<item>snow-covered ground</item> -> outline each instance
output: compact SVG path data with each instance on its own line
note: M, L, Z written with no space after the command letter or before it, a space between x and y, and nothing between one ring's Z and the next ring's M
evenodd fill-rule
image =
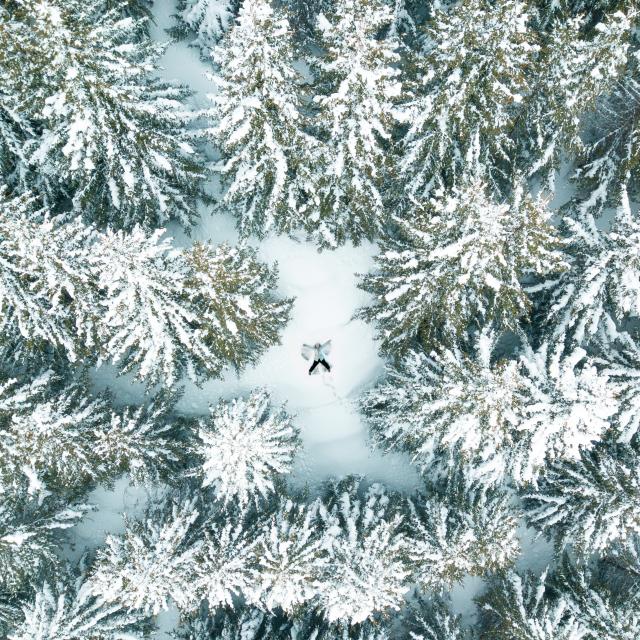
M357 273L364 273L372 267L376 246L368 244L359 247L347 246L335 251L319 253L313 244L281 237L271 237L256 245L262 260L279 265L279 293L295 299L291 320L282 335L282 343L271 348L255 367L249 368L239 377L231 372L221 380L211 380L199 388L187 380L177 410L189 414L206 414L210 405L243 394L258 386L267 386L276 403L285 403L301 431L303 444L291 481L295 486L315 489L328 477L357 473L396 489L409 492L420 483L418 474L405 455L383 454L369 446L366 428L354 404L363 389L373 384L383 372L383 362L378 355L372 327L351 317L355 310L367 301L367 294L357 288ZM108 532L120 533L123 528L120 513L139 514L146 501L147 491L130 486L123 478L112 490L99 489L90 498L100 508L77 528L77 555L83 548L100 545ZM206 94L212 91L212 84L205 76L211 69L200 57L200 50L176 41L169 46L163 59L164 77L187 85L195 91L191 104L198 109L208 107ZM213 215L203 209L201 220L189 238L177 227L168 230L180 245L199 240L238 242L231 216ZM96 389L112 388L119 403L138 403L145 392L143 385L134 383L130 376L116 378L112 367L105 366L95 372L93 378ZM331 372L308 376L309 363L301 357L301 343L323 342L332 339ZM533 541L531 532L523 528L521 532L524 554L519 566L540 570L550 558L549 546L541 540ZM482 590L483 580L469 577L452 592L453 608L468 619L473 613L472 597ZM155 24L152 35L159 40L168 40L164 29L171 26L175 8L173 0L156 0L154 4ZM169 611L161 617L159 638L165 638L177 620L176 611Z
M370 245L358 248L346 247L333 252L318 253L313 245L276 236L260 243L259 252L263 260L279 265L279 290L282 295L295 298L291 320L282 334L282 343L270 349L255 367L249 369L238 378L232 373L222 380L212 380L199 389L192 383L186 383L184 396L177 408L186 413L205 414L211 402L245 393L256 386L267 386L276 403L286 403L289 411L297 416L296 423L301 431L304 446L298 460L293 480L297 484L315 485L331 475L362 474L398 489L410 490L418 481L417 473L402 454L384 455L371 449L366 439L366 428L354 404L362 389L372 384L383 371L383 363L378 356L372 328L360 320L351 320L355 309L366 301L366 295L356 287L356 273L370 269L374 248ZM310 363L303 359L301 353L302 343L324 342L329 339L333 342L329 359L333 370L309 376L307 372ZM199 234L218 242L215 222L204 218Z
M185 380L185 393L176 410L189 414L206 415L209 405L243 394L258 386L267 386L276 403L286 403L289 411L297 416L296 424L300 428L304 445L292 480L297 485L315 487L328 477L357 473L401 490L411 490L419 481L418 475L405 456L397 454L383 455L368 445L365 425L353 404L363 388L372 384L383 372L383 362L378 355L372 327L359 320L351 320L355 310L367 301L367 294L358 289L356 273L364 273L371 268L376 246L368 243L359 247L347 246L332 252L319 252L314 244L282 237L270 237L256 245L262 260L279 265L279 291L282 296L295 298L291 320L282 335L282 344L270 349L255 367L247 369L239 378L231 371L223 380L211 380L201 388ZM207 94L213 90L213 84L205 77L211 70L209 64L201 59L200 50L183 42L173 42L162 60L165 79L186 84L195 92L191 100L195 109L207 108ZM236 243L238 238L231 215L213 215L203 208L200 221L189 238L178 228L171 227L169 232L180 245L197 240ZM308 376L309 363L300 356L302 343L323 342L332 339L331 372ZM120 402L139 402L144 386L132 384L130 378L114 379L112 368L104 367L94 377L97 387L108 386L115 390ZM173 24L174 0L156 0L154 9L155 25L151 34L160 41L168 38L164 30Z

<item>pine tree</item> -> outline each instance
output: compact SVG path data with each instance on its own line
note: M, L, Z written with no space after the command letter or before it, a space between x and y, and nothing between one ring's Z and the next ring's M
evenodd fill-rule
M365 276L360 286L374 296L374 304L359 311L358 316L377 323L382 352L401 354L418 334L427 346L439 341L451 343L463 336L475 322L493 322L504 328L513 328L520 317L528 314L530 303L521 282L524 277L533 274L541 275L564 268L555 234L548 223L549 213L541 200L531 198L523 182L516 182L510 201L497 203L489 195L486 181L478 168L449 192L438 190L431 199L416 207L409 218L394 217L401 234L399 239L385 239L382 252L376 257L377 271Z
M145 37L146 19L121 18L118 10L97 13L93 2L82 0L54 0L45 4L37 0L21 0L9 17L0 13L0 28L11 45L0 53L0 66L7 71L6 84L21 110L40 123L43 132L29 147L29 160L38 189L53 203L60 196L72 196L75 211L89 219L117 227L131 228L138 223L153 227L175 218L187 226L195 219L195 204L202 194L203 163L191 141L192 135L185 126L193 117L182 104L189 92L184 88L173 86L157 78L158 61L166 47Z
M32 124L16 103L15 96L11 94L11 88L6 86L0 77L0 173L2 180L11 186L22 191L26 189L26 182L28 170L28 160L25 148L27 141L35 135ZM6 9L0 8L0 39L4 40L5 29L8 19L4 13Z
M260 527L253 512L238 509L236 504L231 507L213 514L203 526L202 532L188 576L195 584L196 598L189 606L188 611L194 611L201 600L205 600L211 610L221 606L232 607L239 596L256 594L256 586L259 578L256 574L252 553Z
M587 208L594 207L601 212L604 206L617 203L620 184L627 184L634 199L640 185L638 169L640 161L640 130L638 117L640 113L640 85L637 80L638 63L635 57L631 57L627 71L609 94L599 101L589 142L581 157L576 175L582 196L582 207Z
M276 271L255 260L255 251L248 249L233 249L225 244L216 249L199 244L186 251L176 250L159 230L150 236L137 227L131 233L105 232L95 248L96 273L103 298L104 314L101 321L107 339L103 347L104 358L118 364L124 372L135 371L137 376L151 384L162 381L169 386L186 373L192 378L218 376L229 361L238 368L253 361L269 346L279 341L278 332L288 318L292 300L276 300L273 294Z
M535 492L525 495L529 521L549 537L553 537L559 550L571 545L584 555L601 552L615 543L623 545L634 535L640 533L640 462L638 452L631 447L623 445L610 445L583 452L578 461L557 461L547 469Z
M320 610L309 607L296 615L292 625L290 638L313 638L313 640L391 640L390 625L385 616L376 616L373 620L369 620L356 624L351 624L345 621L328 622Z
M517 0L507 0L497 3L486 0L464 0L449 8L435 9L426 28L422 55L416 61L422 86L418 96L408 108L407 118L411 124L404 140L405 154L401 164L401 175L409 193L421 199L443 184L450 186L465 164L465 157L477 138L480 144L481 160L493 179L503 178L511 163L513 142L510 136L524 96L529 90L529 79L539 47L533 32L528 26L530 15L526 4Z
M613 434L616 441L623 443L633 443L640 446L640 347L638 343L638 336L633 337L626 332L620 332L616 335L619 339L616 345L617 349L608 349L606 353L608 360L604 373L609 377L610 383L615 389L618 402L618 411L613 424Z
M618 328L627 318L640 316L640 224L631 213L627 192L623 185L620 192L620 202L610 229L607 233L599 229L591 212L563 219L564 233L570 240L568 248L571 268L563 273L558 280L547 283L543 286L549 289L548 299L544 298L541 302L548 311L547 318L547 332L556 352L586 345L596 339L608 342L618 337Z
M118 638L133 640L148 637L153 627L140 612L124 610L120 605L108 604L91 593L86 580L86 566L81 564L76 575L70 572L64 574L58 573L55 579L45 581L38 586L32 599L22 604L21 619L8 634L8 640L87 640L114 640Z
M459 468L446 478L435 483L429 482L423 491L410 498L408 504L408 519L409 551L416 581L422 590L442 592L447 591L469 574L479 576L506 569L513 564L520 551L516 530L518 525L518 511L511 506L507 494L498 489L467 481Z
M228 403L221 402L210 410L210 418L199 421L198 440L192 449L195 455L202 463L195 473L202 477L202 487L212 487L215 496L223 502L237 500L240 505L246 505L250 499L265 498L274 491L274 480L281 474L289 473L296 453L300 446L299 432L284 408L272 412L270 395L266 389L253 390L247 399L237 398Z
M568 357L557 360L550 358L548 344L535 351L524 341L518 361L491 363L492 343L487 333L480 335L473 358L463 354L459 348L434 352L429 356L422 352L411 352L398 364L388 365L388 378L362 396L360 405L377 442L388 448L408 451L419 466L427 470L435 463L448 465L448 458L462 458L471 476L484 481L500 481L508 476L517 486L533 482L548 460L557 459L577 460L581 447L590 448L613 430L611 423L619 412L616 384L610 384L607 370L599 371L584 350L576 350Z
M178 446L169 436L174 427L166 417L171 407L171 399L157 400L139 408L126 407L118 411L112 409L109 394L92 397L82 382L65 383L49 371L31 380L10 379L0 383L0 486L9 491L28 487L29 492L66 491L79 490L93 482L108 482L127 471L136 482L151 480L162 474L178 460Z
M105 478L106 470L101 461L93 456L94 441L91 436L92 432L103 429L109 422L110 414L108 405L103 399L90 397L80 385L63 386L58 393L52 392L55 383L47 373L41 378L20 386L12 379L0 386L3 428L0 432L0 476L4 484L29 482L30 491L56 490L60 491L77 489L93 481ZM14 398L26 405L19 411L11 412Z
M232 26L238 12L239 0L179 0L176 7L177 11L176 17L185 25L172 30L172 34L182 35L187 29L196 33L195 44L201 47L205 56Z
M401 638L408 640L466 640L471 636L463 627L459 616L452 615L449 610L448 603L439 597L427 599L423 596L419 596L410 602L401 619L403 632Z
M543 34L543 45L535 76L539 83L527 100L521 117L525 131L525 157L530 174L536 173L545 178L550 189L554 191L555 171L558 167L562 153L580 154L585 148L581 138L583 116L594 109L599 98L609 92L615 85L626 62L631 23L627 16L619 12L598 23L592 33L587 32L585 17L579 16L555 20L549 34Z
M525 399L525 384L519 364L513 360L494 361L495 334L483 331L477 340L471 354L466 354L457 346L428 354L422 351L411 351L397 364L388 364L386 380L361 395L360 407L366 418L376 443L387 450L396 449L407 451L412 457L412 461L425 471L432 468L442 450L456 449L473 476L489 481L501 481L509 474L510 460L518 435L518 429Z
M70 528L77 524L92 507L86 504L68 501L63 498L52 495L33 497L26 493L4 493L0 505L0 594L17 594L49 569L58 565L59 557L60 532Z
M514 457L512 475L516 484L535 483L536 477L545 464L554 460L578 460L582 449L588 450L609 434L611 421L619 408L614 387L608 384L608 375L603 371L599 371L583 349L577 349L565 358L556 361L548 355L548 345L544 344L535 352L525 343L520 357L527 382L526 401L519 429L524 433L523 444Z
M190 274L181 251L175 250L167 238L162 238L162 230L148 235L140 228L135 228L131 233L106 231L95 248L95 256L98 285L104 293L101 324L104 328L103 347L104 358L118 365L123 373L135 371L138 378L152 384L162 381L168 386L173 385L184 372L193 377L204 372L215 375L219 373L223 365L211 348L206 345L195 306L189 304L189 296L184 289L184 284Z
M328 622L341 622L347 624L361 623L379 613L398 610L409 587L410 566L408 556L410 542L401 531L403 519L399 509L399 497L387 494L382 486L375 484L364 491L358 478L352 476L327 487L324 502L317 504L324 545L328 551L329 558L322 576L322 589L319 595L319 603Z
M185 421L170 414L177 399L172 393L162 392L151 400L138 407L127 406L116 411L111 411L109 421L104 423L91 434L92 441L92 456L96 462L101 461L111 478L124 473L135 483L145 483L149 484L158 479L172 478L171 473L184 459L179 438L185 426ZM105 400L111 402L111 396L106 395Z
M193 499L180 500L170 495L164 503L152 504L141 521L132 521L125 518L126 530L122 536L107 535L105 546L98 550L96 561L90 580L91 593L109 603L119 603L128 610L138 609L148 615L168 609L170 599L180 608L195 610L199 602L194 581L194 559L198 546L197 539L194 543L194 526L200 514Z
M539 579L529 573L523 576L513 572L494 578L487 593L477 599L481 614L480 640L552 640L584 640L587 632L571 610L565 595L554 593L547 581L547 570Z
M401 92L401 84L397 78L399 71L392 66L400 59L397 52L398 42L394 39L377 37L394 20L390 7L381 0L339 0L334 11L327 16L320 14L317 21L321 47L326 51L323 57L315 61L319 74L317 86L325 90L314 98L319 107L319 126L326 139L322 152L326 159L315 168L319 202L311 206L317 207L316 240L324 247L336 247L351 239L356 245L364 238L371 240L381 232L386 218L382 185L389 171L388 165L392 127L395 119L395 103Z
M196 616L185 621L179 630L177 637L181 640L291 640L290 629L291 625L289 621L280 616L274 616L255 608L237 605L210 611L204 609Z
M280 342L279 332L289 320L293 299L278 299L274 294L277 284L277 264L272 267L258 261L256 249L245 245L234 247L224 244L213 247L207 244L195 243L185 255L189 274L184 283L184 296L194 307L204 334L204 343L225 363L231 363L237 371L249 364L254 365L267 348Z
M603 638L610 640L635 640L640 632L640 592L637 576L631 581L626 580L618 574L615 581L606 575L603 563L593 567L588 564L574 564L568 554L563 554L558 572L554 575L554 584L567 600L573 616L577 619L585 630L584 640L599 640Z
M258 602L269 611L281 610L288 614L294 614L304 604L311 601L321 592L323 585L321 579L327 563L326 555L315 519L315 509L294 502L287 498L282 498L274 512L263 525L252 550L253 562L258 582L251 597L253 601Z
M5 188L0 187L0 205L2 212L0 219L0 320L3 336L19 336L25 348L42 349L42 343L48 343L55 349L63 350L72 362L83 355L86 347L92 348L96 329L93 314L97 305L97 293L93 287L89 261L91 244L94 238L94 231L76 220L63 222L61 217L51 217L46 210L37 209L35 199L27 195L10 198Z
M211 115L215 123L209 134L224 156L218 167L227 188L219 206L236 214L239 232L245 237L252 233L262 237L270 231L291 232L304 222L298 211L300 199L309 180L310 162L304 155L317 145L303 130L304 120L300 112L299 76L292 65L295 56L288 22L284 14L272 8L268 0L256 0L242 5L237 24L213 52L213 57L220 69L214 80L221 89L212 99L214 104Z

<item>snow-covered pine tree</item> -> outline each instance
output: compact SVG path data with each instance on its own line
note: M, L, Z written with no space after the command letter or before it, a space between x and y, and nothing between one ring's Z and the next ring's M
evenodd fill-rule
M637 79L639 62L635 56L631 56L627 71L609 94L600 101L592 127L593 131L576 173L580 191L583 195L581 206L586 209L593 207L600 213L605 205L617 204L620 184L627 184L631 195L635 198L640 187L640 174L638 170L640 163L640 84Z
M484 481L500 481L509 476L517 486L533 482L548 459L578 460L581 447L590 448L613 429L612 422L619 411L616 384L610 384L607 370L599 371L583 350L576 350L568 357L555 361L548 357L548 344L535 351L525 342L518 361L494 363L491 358L492 344L488 334L482 333L473 355L463 355L461 349L441 350L428 356L424 352L412 351L400 363L388 365L388 377L361 397L360 405L377 442L387 448L408 451L419 466L426 469L448 457L462 458L471 476Z
M506 0L496 3L485 0L464 0L448 8L434 9L425 31L423 55L417 58L416 63L422 86L418 95L408 107L406 117L411 123L404 141L405 154L400 166L401 177L409 193L421 199L443 183L450 186L464 166L466 154L478 138L480 145L480 158L492 178L504 178L511 164L513 145L510 135L524 96L529 89L529 80L538 50L535 33L528 27L530 16L527 4L518 0Z
M401 92L401 84L398 79L399 72L394 66L399 60L397 39L391 37L381 38L380 35L393 19L391 8L382 0L338 0L333 11L329 15L320 14L317 20L319 39L325 53L314 62L320 74L315 85L323 91L314 98L319 107L319 127L325 137L321 152L323 161L315 167L314 185L319 198L308 205L314 209L311 215L315 220L317 242L324 247L337 247L350 239L356 244L365 238L370 240L380 233L386 220L383 188L389 169L392 127L396 119L396 104Z
M115 362L124 372L135 370L138 377L152 383L162 380L170 385L187 372L191 377L218 375L230 361L237 368L254 361L263 350L278 341L278 332L288 318L292 300L277 300L274 295L276 270L257 261L255 250L224 245L216 249L198 243L190 250L177 250L160 230L150 234L137 227L129 233L108 231L102 232L62 216L52 216L45 210L35 210L35 200L28 196L9 198L4 189L0 193L0 206L5 213L0 219L0 324L6 334L21 335L27 348L42 349L44 344L66 353L72 361L85 355Z
M187 31L196 32L195 44L201 47L205 57L210 56L211 48L216 45L228 30L232 27L242 0L178 0L176 8L177 12L176 16L181 24L170 31L174 35L186 35Z
M518 436L518 427L525 399L525 383L519 363L513 360L494 361L493 352L497 335L484 330L478 337L468 355L457 346L428 354L420 350L409 351L399 363L388 363L386 379L360 397L360 407L367 420L375 442L387 450L396 449L407 451L415 464L425 472L435 464L441 451L455 448L464 461L470 475L489 481L502 481L509 473L510 461Z
M400 509L401 504L399 496L387 493L382 485L374 484L365 490L359 478L351 476L343 480L329 483L323 501L316 503L320 520L324 546L330 554L322 576L322 588L317 599L328 621L349 624L362 623L376 614L400 609L404 595L409 589L411 565L409 559L410 542L402 531L403 519Z
M318 144L303 132L304 119L300 112L299 75L292 65L295 58L289 25L285 15L273 8L268 0L255 0L242 4L237 23L212 54L219 70L213 79L220 89L212 98L213 106L210 113L215 125L207 131L224 156L217 167L227 188L218 207L234 212L241 237L252 233L262 237L270 231L289 232L305 223L298 210L303 190L307 190L313 163L304 154L313 153Z
M409 499L407 516L409 543L408 552L412 562L413 576L422 590L441 592L448 591L468 574L481 576L498 571L503 571L512 565L520 552L519 540L516 533L519 513L513 506L508 495L499 489L467 481L460 467L448 476L436 482L428 482L424 491L417 493Z
M38 585L32 598L21 603L21 618L8 633L7 640L99 640L134 640L148 638L154 626L137 610L127 610L117 604L108 604L92 593L86 580L86 565L83 560L75 572L70 567L57 571L55 578L47 579Z
M259 261L255 249L245 245L234 247L224 244L215 247L197 242L184 255L187 263L188 275L183 284L183 297L194 307L203 335L203 342L226 364L232 364L237 371L249 364L253 365L268 347L280 343L279 332L289 320L293 299L278 299L274 294L277 284L277 264L272 267Z
M462 624L460 616L453 615L449 609L448 602L439 597L428 598L418 595L410 601L401 618L402 633L401 638L405 640L469 640L470 634Z
M280 615L274 616L256 608L238 605L226 607L213 610L203 607L198 615L184 620L178 631L177 637L181 640L292 640L290 621Z
M169 479L176 466L185 460L182 452L183 444L178 440L178 436L185 426L185 420L171 415L176 397L167 391L163 391L154 398L137 407L127 406L117 410L111 410L109 422L103 422L90 435L91 454L96 464L102 463L110 479L126 472L133 483L151 483L159 478ZM105 400L111 404L111 395L105 394Z
M93 397L81 381L65 383L49 371L33 379L10 379L0 382L0 487L5 491L17 491L28 487L30 491L75 491L92 482L109 482L127 471L138 482L153 479L165 473L178 459L179 445L169 436L174 427L168 413L172 405L171 397L155 400L139 408L128 407L114 411L109 394Z
M599 23L592 32L587 32L584 16L555 19L549 33L542 34L542 48L535 77L539 86L533 87L521 113L523 149L528 174L537 174L544 178L550 191L554 191L555 173L563 151L575 156L585 149L581 137L583 130L583 116L595 108L597 99L610 91L614 87L627 60L631 22L625 14L617 12Z
M326 569L326 550L322 546L318 528L315 522L315 509L295 502L288 498L281 498L273 512L263 524L252 549L252 564L258 581L254 593L247 594L249 598L271 612L281 610L288 614L295 614L302 605L313 600L323 588L321 577Z
M245 594L255 594L259 578L256 574L252 554L261 526L261 518L251 509L239 509L237 503L214 511L204 524L195 555L190 577L195 583L197 598L191 607L192 612L203 599L211 610L223 606L230 607L235 605L239 597Z
M549 214L544 202L531 196L524 181L516 180L510 200L498 203L489 194L486 178L482 176L481 167L477 166L451 191L438 190L423 204L417 204L409 217L393 217L399 226L400 238L385 238L382 251L376 258L377 270L365 276L360 287L374 296L374 303L358 311L357 316L377 323L382 352L401 354L417 336L429 347L438 342L452 343L464 336L474 324L491 322L503 328L514 328L521 317L528 313L531 304L520 281L530 274L542 275L562 269L564 264L555 233L548 222Z
M171 495L166 500L158 504L151 504L142 520L130 520L125 517L126 529L122 536L108 535L104 547L98 549L88 587L93 594L109 603L119 603L127 609L138 609L148 615L154 615L168 608L171 600L180 608L188 611L196 609L200 601L196 594L195 567L194 558L200 544L194 531L200 514L195 499L184 499Z
M106 231L95 248L94 259L99 287L104 293L104 313L101 324L104 329L103 348L104 358L113 362L124 372L135 370L138 377L152 384L162 380L168 385L173 385L186 371L192 376L206 371L218 373L222 367L220 360L205 343L196 310L188 301L183 285L189 274L181 252L173 248L169 239L163 238L160 230L149 236L138 226L130 233Z
M289 473L296 453L300 447L301 443L298 431L284 407L272 411L270 395L266 389L256 389L246 398L237 398L228 403L223 401L211 408L209 418L198 420L198 438L191 450L200 463L193 473L201 477L203 487L211 487L215 497L225 503L236 499L240 505L245 505L252 499L265 498L274 491L274 482L279 475Z
M575 564L568 553L562 555L560 565L553 578L554 585L567 601L573 617L578 620L584 631L584 640L635 640L640 635L640 588L637 575L630 580L628 576L621 576L619 571L613 575L605 569L611 569L605 563L587 564Z
M137 377L152 384L163 380L169 386L186 373L192 378L218 376L230 360L237 367L256 360L254 354L249 355L249 346L260 352L278 341L277 333L288 318L292 300L275 300L272 291L275 286L275 271L257 261L254 252L248 249L233 249L225 245L216 249L198 243L190 250L176 250L159 230L150 236L137 227L131 233L105 232L94 248L94 263L99 286L104 293L103 302L104 314L100 321L104 335L103 358L119 364L123 372L135 370Z
M607 343L618 337L618 329L627 318L640 316L640 222L631 212L626 187L622 186L620 190L620 202L608 233L598 228L592 211L583 211L583 215L567 216L563 219L563 235L568 238L567 252L570 262L570 268L561 274L559 278L532 288L547 291L548 299L543 295L539 306L547 311L546 319L548 339L552 342L556 357L564 350L569 351L577 346L586 346L596 338Z
M328 622L321 610L310 605L295 614L289 638L301 638L317 640L391 640L389 617L383 615L375 616L374 619L355 624L344 621Z
M618 339L614 349L607 349L606 354L609 363L604 370L605 375L609 376L610 384L615 387L619 408L618 412L613 423L613 438L618 442L640 445L640 343L638 333L633 336L625 332L617 332Z
M182 104L190 92L160 80L156 73L159 59L167 46L145 38L146 18L122 18L118 10L96 12L95 3L84 0L22 0L6 19L6 14L0 14L1 27L10 45L0 51L0 64L7 74L5 83L21 109L39 124L43 133L32 141L28 152L36 187L53 204L59 196L72 196L75 211L89 219L117 227L131 228L136 224L157 226L173 218L188 226L194 219L196 203L202 195L203 165L186 125L194 116Z
M634 448L623 444L609 445L582 452L579 460L557 461L547 468L535 491L524 496L528 511L527 518L533 525L555 541L558 550L570 546L585 555L602 552L613 544L625 545L634 535L640 535L640 457Z
M552 640L585 640L585 630L571 610L566 596L557 593L550 587L546 569L539 578L530 573L521 575L513 571L493 578L488 591L477 599L480 615L480 632L479 636L481 640Z
M537 476L546 463L559 459L578 460L582 450L589 450L609 434L612 420L618 411L616 392L606 373L597 369L594 362L583 349L576 349L566 357L558 360L549 357L548 345L544 344L535 352L525 341L520 356L527 387L526 398L518 429L522 433L520 445L514 456L512 466L512 477L517 485L535 483Z
M63 385L46 374L40 378L21 385L15 380L9 380L0 385L0 476L3 485L29 486L31 491L66 491L80 488L89 483L104 479L107 471L101 460L94 457L93 432L105 429L110 421L110 408L103 398L92 398L81 385ZM13 411L16 401L23 404L22 410Z
M69 501L54 495L34 497L26 493L3 493L0 505L0 594L16 594L23 591L49 569L58 565L59 559L59 546L62 537L61 532L74 526L92 509L91 505Z
M6 187L0 186L0 207L2 211L0 218L0 325L5 336L20 337L23 351L44 349L44 343L64 352L72 362L93 346L97 301L89 264L90 246L94 238L94 231L77 220L62 222L63 218L50 216L46 210L38 209L35 198L26 195L10 198Z

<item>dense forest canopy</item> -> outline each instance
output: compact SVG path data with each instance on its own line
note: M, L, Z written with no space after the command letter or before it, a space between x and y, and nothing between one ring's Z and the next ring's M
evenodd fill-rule
M151 36L154 4L146 0L6 0L0 7L0 636L14 640L110 640L157 637L159 616L172 608L180 613L174 637L186 640L637 640L640 636L640 80L639 9L635 0L181 0L164 43ZM364 301L352 318L372 324L385 372L350 400L369 428L372 446L406 454L420 474L420 486L406 494L357 475L326 478L320 490L301 490L288 481L302 454L301 415L295 415L272 389L262 386L211 399L208 413L196 416L177 410L185 380L198 385L252 368L280 341L296 307L295 296L280 289L278 264L265 262L256 246L277 234L325 253L373 242L378 249L369 272L357 274ZM95 510L88 495L123 478L161 491L98 548L73 557L73 530ZM169 37L189 44L207 65L210 92L206 106L195 107L190 86L161 79ZM93 388L90 373L105 363L143 383L145 396L135 405ZM541 572L520 568L523 524L553 542L553 557ZM471 575L484 580L474 616L455 615L450 592ZM201 241L197 224L212 214L233 216L239 241ZM182 244L168 236L167 227L187 234Z

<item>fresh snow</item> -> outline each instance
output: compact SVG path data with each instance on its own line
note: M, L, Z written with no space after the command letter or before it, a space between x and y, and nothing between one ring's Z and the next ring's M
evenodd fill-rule
M419 483L418 473L409 463L409 457L398 454L383 454L372 449L367 440L367 429L354 404L360 392L383 374L384 361L378 356L373 327L360 320L350 320L356 309L368 301L368 295L358 289L356 273L364 273L372 268L376 246L367 242L356 248L349 244L334 251L318 252L315 244L272 236L261 242L250 241L258 247L260 259L279 266L279 294L295 298L291 320L282 334L282 344L269 349L254 368L249 368L238 377L231 371L221 380L210 380L200 388L188 381L184 381L184 395L176 408L187 415L208 415L209 406L223 399L247 395L251 389L265 385L272 394L273 405L285 403L301 433L304 444L291 480L296 486L315 488L330 476L361 474L399 490L410 491ZM214 84L205 77L213 69L200 59L199 49L183 41L170 44L162 60L164 78L189 85L195 93L191 101L196 108L208 105L206 94L214 91ZM238 236L231 216L211 214L203 207L200 222L188 238L176 224L167 231L182 246L197 240L237 244ZM145 387L133 383L130 377L114 378L114 368L103 366L93 375L96 388L111 387L122 404L140 402ZM303 343L323 342L332 339L331 372L308 376L309 363L301 357L300 349ZM163 41L169 37L163 31L173 24L174 1L158 0L154 5L153 37Z
M184 394L176 409L184 414L204 416L219 400L245 396L255 387L266 387L271 393L274 407L284 403L301 433L303 444L290 479L294 486L315 492L326 478L362 473L370 481L378 481L393 489L410 492L421 483L418 472L403 454L384 454L372 448L368 441L367 429L354 403L362 391L372 386L384 371L384 362L379 356L372 326L351 318L356 309L369 301L369 295L357 288L357 273L365 273L372 268L377 246L366 242L358 248L349 244L334 251L318 252L315 245L302 240L271 236L261 242L249 241L258 247L260 259L279 264L279 295L295 297L291 320L282 334L282 343L269 349L255 366L245 370L239 377L230 371L220 380L210 380L200 388L188 381L184 382ZM140 516L150 495L149 490L133 486L123 477L112 489L98 488L87 499L98 507L75 528L75 544L69 550L69 556L77 559L85 548L95 548L103 543L107 533L122 533L124 529L121 514ZM184 41L171 43L161 61L164 78L188 85L195 92L190 101L194 109L209 108L208 94L215 92L215 86L207 76L213 70L208 63L202 61L200 49ZM203 208L200 221L189 237L175 224L166 230L178 245L188 245L197 240L238 243L238 236L233 219L226 215L213 216ZM112 389L118 404L140 404L145 392L145 385L134 382L131 375L117 377L115 367L104 365L92 375L95 390ZM551 560L552 548L542 539L533 540L533 531L522 527L519 533L524 553L517 566L540 571ZM470 623L474 610L472 598L483 591L484 583L480 578L468 577L452 591L452 608ZM310 363L301 357L302 343L324 342L329 339L333 342L330 356L331 372L312 376L306 374ZM169 40L164 30L173 24L175 0L156 0L153 9L155 21L151 34L158 40ZM171 608L156 619L161 629L155 638L168 638L179 620L176 610ZM211 190L216 191L216 181L212 181Z

